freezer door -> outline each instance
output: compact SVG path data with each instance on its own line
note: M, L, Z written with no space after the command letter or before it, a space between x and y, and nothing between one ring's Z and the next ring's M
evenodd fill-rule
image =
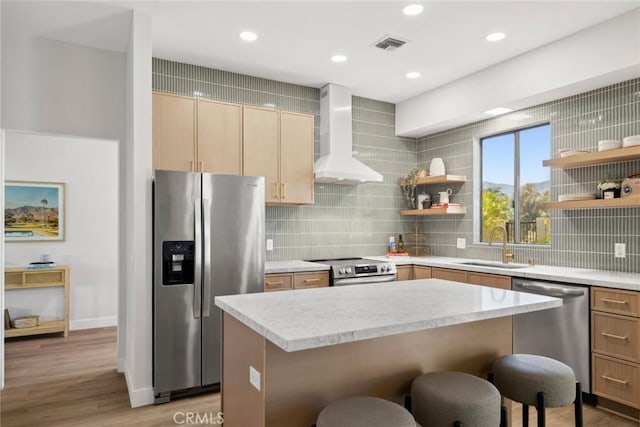
M260 177L203 174L203 197L204 245L203 320L203 386L221 382L221 365L222 349L221 332L222 312L212 303L215 296L247 293L262 292L264 284L265 240L265 219L264 178Z
M202 234L200 218L202 214L200 201L201 195L201 183L200 174L164 171L156 171L154 186L154 228L153 339L153 370L154 392L157 394L201 385L201 310L202 260L201 256L202 244L198 240L198 236Z

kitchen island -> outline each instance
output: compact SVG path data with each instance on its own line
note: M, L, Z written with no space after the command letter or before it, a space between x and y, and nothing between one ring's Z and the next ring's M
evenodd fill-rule
M399 402L408 391L413 378L424 372L440 370L457 370L484 376L497 356L512 353L512 315L561 306L561 301L554 298L433 279L370 285L361 285L218 297L214 303L223 310L223 360L222 407L226 426L311 426L324 406L339 398L355 395L372 395Z

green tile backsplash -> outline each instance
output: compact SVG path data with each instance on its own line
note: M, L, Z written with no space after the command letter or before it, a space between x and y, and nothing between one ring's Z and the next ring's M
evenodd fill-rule
M547 121L552 125L552 154L560 148L597 149L597 140L616 139L640 133L640 78L521 110L530 117L514 121L507 115L471 124L415 139L395 137L395 104L353 96L353 144L354 156L384 175L384 183L347 186L332 184L316 184L314 206L268 206L266 210L267 238L274 238L274 251L267 252L267 261L374 255L384 255L389 236L416 231L427 232L431 255L500 260L500 247L474 243L473 218L477 209L473 205L473 140L486 135ZM515 246L516 262L527 262L530 257L540 264L634 272L640 272L640 208L552 211L552 242L550 246ZM319 157L319 89L153 58L153 90L312 114L315 116L315 158ZM468 182L451 186L454 191L453 201L467 205L467 214L463 216L413 218L398 215L405 204L397 181L417 164L428 164L433 157L443 157L448 173L465 175ZM640 160L575 169L551 169L552 200L565 193L595 191L595 185L604 176L622 177L640 170ZM626 243L627 259L613 258L614 243ZM456 237L467 238L467 250L456 249ZM431 187L432 194L443 189Z
M383 175L384 183L353 186L330 184L315 184L315 204L311 206L267 206L266 211L266 236L274 240L274 251L267 251L267 260L307 259L385 254L388 237L413 228L413 221L399 216L398 212L404 205L398 182L416 163L416 139L395 137L395 105L353 96L353 146L354 156ZM210 99L313 114L315 118L315 159L319 157L319 89L154 58L153 63L153 90Z
M467 175L467 182L457 189L455 200L467 206L467 214L462 218L444 221L435 217L423 220L421 226L429 234L431 254L435 255L500 260L501 254L499 246L489 247L485 244L474 244L473 216L478 214L473 205L473 143L483 136L543 122L551 123L552 143L550 157L556 157L558 148L570 148L596 150L598 141L605 139L621 139L627 136L640 134L640 79L635 79L599 89L525 109L520 111L530 117L518 121L510 120L508 115L479 122L423 137L418 140L417 159L419 164L428 164L433 157L443 157L448 173ZM640 272L640 208L622 208L569 210L551 210L552 228L551 246L515 245L516 262L526 262L532 257L539 264L633 272ZM572 169L551 169L551 199L556 201L560 194L570 193L595 192L597 183L600 179L610 176L621 178L640 171L640 161L629 161ZM617 259L613 257L615 243L626 243L627 259ZM467 238L467 250L456 249L456 237Z

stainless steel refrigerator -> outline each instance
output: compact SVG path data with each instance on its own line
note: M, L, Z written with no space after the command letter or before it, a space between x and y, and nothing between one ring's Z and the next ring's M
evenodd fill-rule
M222 343L221 338L221 311L212 303L215 296L261 292L264 286L265 224L264 177L256 177L165 171L158 170L155 174L153 211L154 265L153 304L153 378L155 403L170 401L171 396L216 388L221 380Z

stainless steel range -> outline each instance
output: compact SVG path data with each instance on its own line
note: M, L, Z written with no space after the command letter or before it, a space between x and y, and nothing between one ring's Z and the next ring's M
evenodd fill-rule
M342 258L340 259L308 260L310 262L325 264L330 266L330 286L336 286L356 284L371 284L397 281L397 271L394 263L362 258Z

